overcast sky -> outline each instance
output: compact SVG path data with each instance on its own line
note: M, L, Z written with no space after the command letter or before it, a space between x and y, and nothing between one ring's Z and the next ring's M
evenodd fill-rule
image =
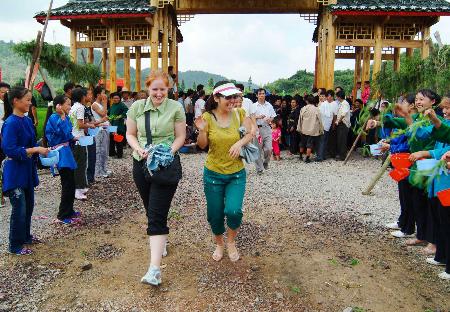
M180 70L202 70L223 75L229 78L246 81L250 75L255 83L262 84L281 78L287 78L300 69L314 71L315 46L312 42L312 36L315 26L302 19L299 15L198 15L193 19L180 27L185 41L179 46L180 60ZM1 0L4 9L0 14L0 40L13 41L31 40L35 38L38 30L42 30L42 25L38 23L32 18L37 11L46 10L50 0ZM50 21L46 41L52 43L61 43L69 46L69 33L67 28L63 26L57 21ZM432 28L432 34L438 30L441 34L444 43L450 43L450 17L442 17L439 23ZM355 62L340 60L336 60L336 69L353 68ZM69 0L54 0L54 8L63 5ZM143 61L143 66L148 66L149 61Z

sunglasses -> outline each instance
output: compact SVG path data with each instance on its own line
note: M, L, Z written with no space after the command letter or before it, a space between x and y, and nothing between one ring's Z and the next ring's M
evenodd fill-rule
M227 100L236 99L240 98L240 95L231 95L229 96L228 96L223 97Z

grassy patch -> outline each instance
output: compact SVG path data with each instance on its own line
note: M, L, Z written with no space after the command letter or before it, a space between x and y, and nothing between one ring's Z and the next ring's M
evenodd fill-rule
M350 260L350 264L351 266L355 266L359 264L360 262L358 259L354 258Z
M301 290L300 289L298 286L291 286L290 289L291 291L297 294L299 294Z

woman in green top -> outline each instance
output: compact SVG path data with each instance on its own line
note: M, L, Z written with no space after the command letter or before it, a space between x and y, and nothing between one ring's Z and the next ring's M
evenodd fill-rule
M146 114L149 115L150 123L149 127L153 145L165 144L171 147L171 151L175 158L174 165L176 161L181 172L178 150L184 145L186 133L185 115L182 106L176 101L168 99L169 80L167 74L160 71L152 71L146 82L150 95L148 99L135 101L130 108L127 115L127 136L128 144L133 148L133 178L144 204L148 221L147 235L149 235L151 258L149 269L141 281L144 283L156 286L161 284L161 276L160 265L168 235L167 218L172 200L178 185L163 185L148 180L144 173L144 167L148 154L145 148L147 144L147 134L145 122Z
M251 133L252 123L243 109L234 109L234 101L241 93L234 84L224 81L216 84L212 95L206 105L206 112L195 121L199 133L197 141L198 146L203 149L209 146L209 148L204 170L204 187L207 203L207 217L216 241L216 248L213 254L213 259L218 262L223 258L224 248L224 240L223 235L225 233L224 220L226 216L228 225L227 238L227 247L230 260L234 262L240 258L235 243L235 239L242 220L242 205L245 192L246 172L240 154L241 148L250 142L253 137ZM241 140L239 130L241 125L246 128L246 134Z
M125 119L127 115L128 108L122 101L121 103L121 98L119 93L113 93L110 95L111 101L111 106L108 113L109 118L111 126L117 126L117 134L124 136L126 134ZM109 156L117 156L119 159L123 157L123 151L124 141L118 142L114 141L114 137L112 133L110 136L110 147Z

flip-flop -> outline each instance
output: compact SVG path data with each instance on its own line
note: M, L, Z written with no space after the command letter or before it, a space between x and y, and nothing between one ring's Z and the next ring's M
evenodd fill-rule
M213 260L215 260L216 262L220 262L218 261L222 260L224 253L224 246L216 245L216 248L212 256Z
M235 243L227 243L227 249L229 258L232 262L236 262L238 261L240 257L237 249L235 245Z

